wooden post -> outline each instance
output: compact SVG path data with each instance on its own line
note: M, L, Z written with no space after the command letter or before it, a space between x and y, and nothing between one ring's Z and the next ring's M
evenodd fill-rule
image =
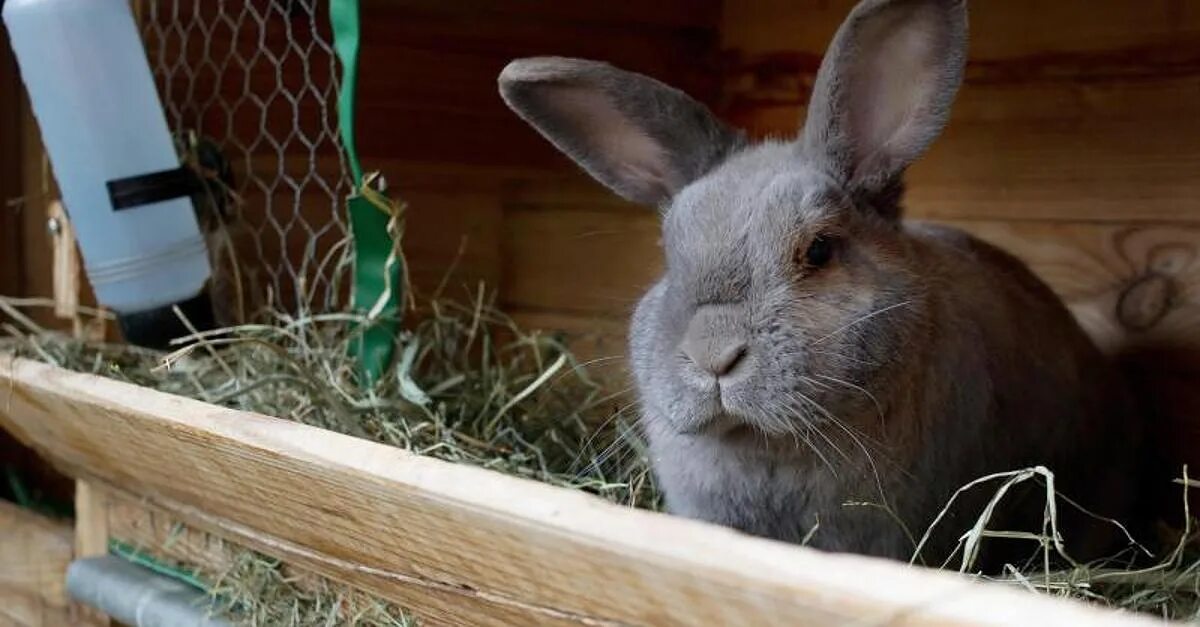
M105 492L87 481L79 480L76 483L75 508L76 512L75 543L75 559L107 554L108 540L108 498ZM73 602L70 608L75 625L100 626L106 627L111 624L107 616L91 608Z

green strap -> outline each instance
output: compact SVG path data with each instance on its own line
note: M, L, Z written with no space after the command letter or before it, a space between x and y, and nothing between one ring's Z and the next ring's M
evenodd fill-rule
M398 245L401 206L387 201L380 192L370 189L371 177L365 177L356 150L354 128L355 95L357 79L357 62L360 44L359 0L329 0L335 50L342 65L341 89L338 98L339 128L356 191L348 200L348 210L355 257L353 282L352 305L356 310L366 312L373 320L352 348L360 362L366 385L376 382L391 362L395 337L399 327L400 304L403 300L403 264Z
M357 77L357 61L360 45L359 7L357 0L330 0L330 15L336 53L342 65L341 87L338 98L339 129L349 163L353 180L356 187L361 184L363 174L357 153L354 131L354 114Z

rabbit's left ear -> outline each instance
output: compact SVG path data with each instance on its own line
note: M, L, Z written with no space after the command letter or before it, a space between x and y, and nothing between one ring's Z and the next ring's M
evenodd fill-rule
M510 108L602 183L626 199L649 205L664 206L676 192L708 171L742 141L742 136L723 125L702 105L682 92L646 76L625 71L604 63L577 59L548 57L523 59L511 62L499 76L500 93Z
M967 0L864 0L852 11L835 36L818 73L801 142L805 154L822 165L852 191L871 193L895 183L902 171L925 151L947 123L951 105L962 79L967 47Z

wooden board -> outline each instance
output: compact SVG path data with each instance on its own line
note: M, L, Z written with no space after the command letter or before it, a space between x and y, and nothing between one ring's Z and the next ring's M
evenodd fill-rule
M182 520L179 516L145 501L110 489L106 490L109 537L141 555L154 559L182 565L204 581L229 584L225 578L232 571L245 568L248 559L257 558L248 554L248 549L221 536L206 532ZM351 624L353 615L362 608L374 603L375 599L358 590L348 589L313 572L284 561L287 557L269 548L259 552L280 561L278 569L285 581L279 583L293 589L302 595L337 595L341 602L328 610L328 624Z
M28 361L0 358L0 424L75 474L98 479L239 539L275 548L316 571L385 595L444 624L499 624L521 615L525 624L824 624L857 621L898 625L1148 624L1152 622L866 557L826 554L745 536L726 529L611 505L583 494L407 454L399 450L289 422L226 409Z
M0 500L0 624L13 624L25 627L58 627L69 623L68 599L65 587L65 572L72 558L72 530L68 523L51 520Z
M1113 51L1157 48L1163 45L1195 42L1200 33L1200 7L1188 1L1170 0L1058 0L1050 4L1039 0L977 0L971 3L971 61L986 61L1107 54ZM784 47L818 54L823 53L835 31L857 0L756 0L752 2L728 2L723 5L722 42L725 47L756 53L776 51Z
M1041 80L969 83L961 92L945 134L935 142L927 156L913 166L909 174L909 204L913 215L942 218L1001 219L1152 220L1195 221L1200 217L1200 186L1193 175L1200 166L1200 118L1193 113L1200 109L1200 73L1182 76L1125 77L1096 81L1073 81L1070 77ZM744 101L728 116L760 134L794 136L808 99L807 87L800 85L789 101L775 95L769 102Z

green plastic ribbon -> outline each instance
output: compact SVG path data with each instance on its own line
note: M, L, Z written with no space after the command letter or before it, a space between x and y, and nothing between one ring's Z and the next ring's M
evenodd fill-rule
M354 261L352 305L355 310L366 313L371 321L351 348L359 360L365 385L378 381L392 360L395 336L399 329L400 305L404 300L403 263L397 243L401 205L387 201L382 192L371 188L373 176L364 177L355 142L355 96L358 70L357 63L361 39L359 1L355 0L330 0L330 12L335 51L342 65L342 74L338 105L339 128L356 192L348 199L350 229L354 247Z

